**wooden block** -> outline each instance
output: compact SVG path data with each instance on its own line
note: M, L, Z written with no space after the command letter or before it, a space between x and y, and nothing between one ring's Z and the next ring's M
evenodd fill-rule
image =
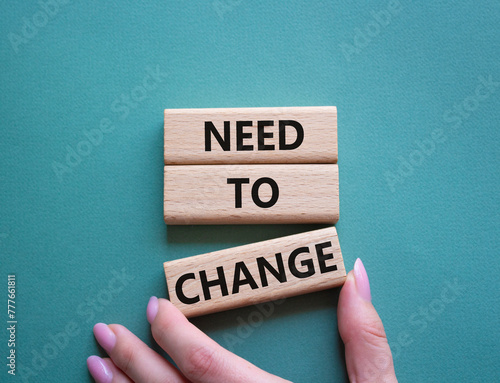
M337 112L334 106L319 107L245 108L181 109L165 109L164 156L165 164L209 164L278 163L337 163Z
M334 227L322 229L200 255L164 263L170 301L188 317L201 315L322 290L342 285L347 277L336 231Z
M255 224L288 223L334 223L339 219L338 164L292 165L174 165L165 166L164 175L164 219L167 224Z

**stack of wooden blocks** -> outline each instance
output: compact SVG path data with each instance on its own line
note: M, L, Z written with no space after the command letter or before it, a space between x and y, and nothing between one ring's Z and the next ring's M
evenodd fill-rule
M283 108L187 109L165 109L164 174L164 219L167 224L256 224L319 223L334 224L339 218L339 184L337 158L337 112L335 107L289 107ZM327 228L164 263L170 300L189 317L330 288L342 284L346 274L335 227Z

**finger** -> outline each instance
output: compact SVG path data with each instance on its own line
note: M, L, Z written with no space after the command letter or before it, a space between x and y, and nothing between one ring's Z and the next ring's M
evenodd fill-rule
M87 360L87 365L90 373L94 379L98 383L134 383L120 370L119 370L109 358L101 358L97 356L90 356Z
M99 323L94 326L94 334L98 342L106 351L116 366L135 382L140 382L163 383L167 381L174 383L186 383L187 381L183 375L165 359L151 349L125 327L117 324L107 325Z
M157 299L153 297L148 306L148 319L151 323L152 334L158 343L172 358L187 378L194 382L214 383L223 382L227 383L262 382L286 382L285 380L264 371L247 361L228 351L223 348L188 321L185 316L166 299Z
M371 293L367 274L361 260L357 259L355 263L354 270L349 273L340 294L338 308L338 315L339 331L345 345L345 352L347 368L350 381L357 382L397 382L394 370L392 355L387 340L382 322L371 302Z

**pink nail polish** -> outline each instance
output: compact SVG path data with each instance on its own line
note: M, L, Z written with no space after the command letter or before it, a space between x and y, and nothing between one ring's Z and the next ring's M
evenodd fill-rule
M158 298L154 296L152 296L149 301L147 308L147 318L149 323L152 324L158 312Z
M371 294L368 276L361 260L358 258L355 262L354 269L354 273L358 294L365 300L371 302Z
M94 327L93 331L96 339L98 342L108 353L111 352L116 343L116 336L110 328L106 324L102 323L97 323Z
M111 371L106 364L103 359L97 356L90 356L87 360L87 364L89 372L97 383L111 383L113 378L112 372Z

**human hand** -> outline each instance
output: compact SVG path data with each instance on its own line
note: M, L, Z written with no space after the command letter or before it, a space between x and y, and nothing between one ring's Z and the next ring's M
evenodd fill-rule
M147 318L150 323L153 336L156 341L177 364L178 369L150 348L126 328L118 324L106 325L100 322L94 326L94 334L98 342L106 351L111 358L102 359L97 356L88 357L87 364L90 372L97 383L118 383L141 382L155 383L176 382L230 383L257 382L288 382L264 371L220 346L188 321L182 313L166 299L158 299L152 296L147 307ZM340 294L338 306L338 321L340 334L344 342L348 375L351 382L397 382L394 370L392 356L381 320L371 302L371 294L368 278L362 262L357 259L353 270L349 273Z

